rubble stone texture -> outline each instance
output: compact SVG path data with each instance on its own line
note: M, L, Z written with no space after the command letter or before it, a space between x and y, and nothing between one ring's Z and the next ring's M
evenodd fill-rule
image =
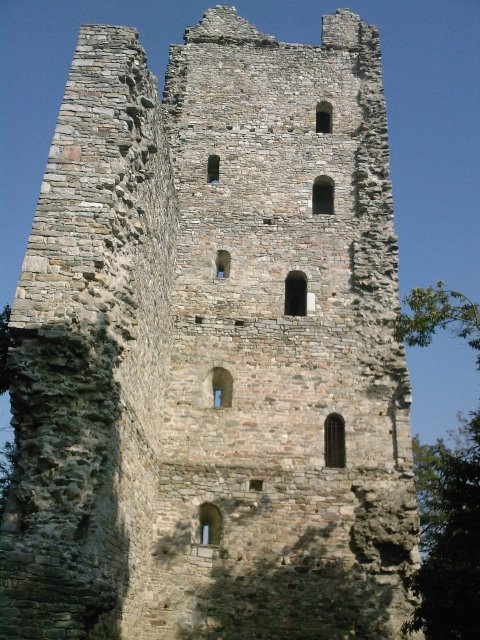
M172 46L162 104L134 29L89 24L82 27L59 116L11 318L18 345L11 354L13 415L21 457L2 528L0 639L265 640L397 639L412 606L402 580L415 568L417 523L408 419L409 386L402 347L393 338L393 321L398 310L397 261L378 32L345 9L324 18L322 47L279 43L238 16L233 8L215 7L185 33L185 45ZM326 467L324 425L330 414L339 414L345 422L345 468ZM284 315L285 280L290 271L301 271L307 279L307 315ZM319 175L334 182L334 214L312 214L312 185ZM219 544L201 544L200 507L207 502L219 509ZM220 367L232 374L231 406L214 408L212 383ZM332 107L332 133L315 133L316 105L323 101ZM217 251L230 253L229 277L217 278ZM206 181L210 155L220 156L219 180Z

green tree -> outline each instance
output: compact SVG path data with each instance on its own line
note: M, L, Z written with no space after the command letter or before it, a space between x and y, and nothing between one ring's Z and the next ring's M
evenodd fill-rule
M5 306L0 314L0 396L8 390L10 381L7 366L7 355L9 347L14 345L14 341L9 330L8 324L10 315L10 306ZM6 442L0 452L0 518L4 511L8 493L14 472L15 448L11 443Z
M414 460L415 478L422 529L421 545L425 558L418 572L408 581L408 585L421 599L412 620L405 625L405 632L423 628L428 640L472 640L478 637L480 622L480 409L459 428L453 447L440 439L433 445L423 445L414 438ZM437 329L452 329L456 335L467 340L474 350L480 351L480 317L478 305L459 292L446 290L442 282L426 289L414 289L405 300L411 314L402 314L397 321L397 337L410 345L428 346ZM480 369L480 353L476 365Z
M419 570L409 581L408 585L422 600L415 612L413 620L405 626L409 630L424 628L428 640L472 640L477 637L480 624L480 411L476 411L464 428L465 440L460 448L450 449L441 439L434 445L416 445L415 469L422 529L422 548L427 554Z
M427 346L431 343L433 336L438 329L451 329L457 336L468 340L468 344L475 350L480 351L480 307L463 294L456 291L445 289L443 281L438 281L435 287L421 288L416 288L404 299L404 303L409 307L411 313L399 314L396 325L396 336L399 341L403 341L410 346ZM480 369L480 352L477 358L477 365Z
M0 313L0 396L7 391L9 387L9 376L7 368L7 355L9 347L13 345L13 338L9 330L8 324L10 316L10 308L7 304Z
M9 490L13 477L15 466L15 446L8 442L7 441L0 452L0 520L5 510Z
M428 556L434 545L436 533L442 528L444 519L438 504L438 489L444 469L443 462L448 455L460 456L468 453L471 443L471 436L469 428L469 421L460 414L458 418L460 424L458 428L449 430L447 440L440 438L432 445L421 443L418 434L412 440L416 494L421 527L420 544L420 550Z

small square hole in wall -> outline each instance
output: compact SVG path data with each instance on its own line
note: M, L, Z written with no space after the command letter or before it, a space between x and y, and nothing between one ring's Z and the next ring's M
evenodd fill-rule
M265 225L269 225L269 226L273 224L273 219L269 218L264 218L263 220L263 224Z
M236 320L235 321L235 326L242 327L245 325L245 321L243 320L238 319Z
M195 324L202 324L203 322L203 317L199 316L195 316Z
M259 492L263 490L263 480L259 479L250 479L249 484L249 490L252 491L259 491Z

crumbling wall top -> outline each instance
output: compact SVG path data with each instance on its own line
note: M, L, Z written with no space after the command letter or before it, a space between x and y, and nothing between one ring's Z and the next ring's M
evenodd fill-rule
M338 9L335 14L323 16L322 33L322 47L330 49L340 49L357 50L359 46L361 20L359 15L353 13L347 9Z
M250 43L258 45L276 45L277 41L274 37L263 33L257 30L255 26L239 16L235 7L230 7L218 5L204 12L202 19L196 26L187 28L184 35L185 43L198 43L207 42L221 44L243 44Z

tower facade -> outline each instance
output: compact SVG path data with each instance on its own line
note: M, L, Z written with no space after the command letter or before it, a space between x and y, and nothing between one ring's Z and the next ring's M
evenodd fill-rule
M45 638L284 639L397 638L411 608L401 580L415 568L416 517L408 420L409 386L402 348L394 339L393 324L398 309L397 249L393 223L386 119L377 31L346 10L323 18L322 46L289 45L258 31L231 8L215 7L185 33L185 45L172 47L162 106L134 30L90 25L82 28L59 119L11 318L18 345L11 354L13 412L20 454L19 469L3 527L3 601L9 609L0 638L25 638L41 629Z

